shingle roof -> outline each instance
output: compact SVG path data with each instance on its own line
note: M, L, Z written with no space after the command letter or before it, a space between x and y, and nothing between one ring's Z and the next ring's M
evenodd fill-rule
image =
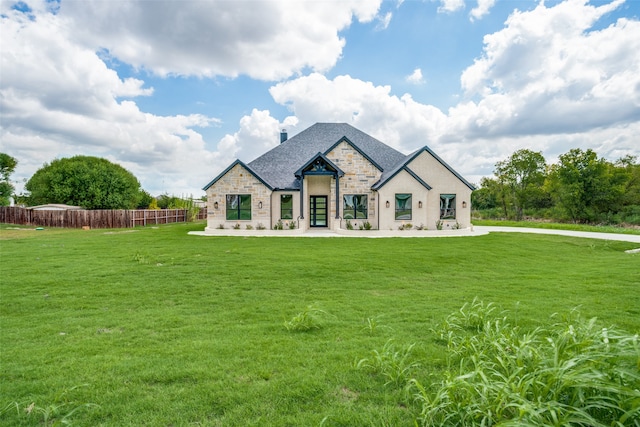
M294 173L320 152L325 154L345 137L354 147L380 167L383 171L389 169L406 158L405 155L363 132L345 123L317 123L306 129L249 163L249 167L273 188L286 189L297 189L299 185Z

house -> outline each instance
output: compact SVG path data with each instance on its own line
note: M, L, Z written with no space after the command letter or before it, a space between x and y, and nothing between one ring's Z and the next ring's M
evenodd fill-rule
M237 159L203 188L207 195L208 214L206 231L221 228L274 228L280 224L303 232L312 228L327 228L333 230L351 228L368 228L384 230L423 226L425 229L470 228L470 199L473 186L426 146L408 155L403 154L369 135L345 123L317 123L288 139L285 131L281 132L279 145L247 164Z

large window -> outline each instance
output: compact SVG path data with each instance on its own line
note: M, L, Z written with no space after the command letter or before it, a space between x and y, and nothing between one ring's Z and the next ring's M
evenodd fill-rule
M440 194L440 219L456 219L456 201L455 203L456 195L454 194Z
M395 194L395 220L412 220L412 194Z
M293 219L293 196L290 194L282 194L280 200L280 212L281 210L280 219Z
M226 195L226 220L251 220L251 195Z
M366 219L368 214L367 210L368 202L368 195L350 195L348 194L343 196L343 219Z

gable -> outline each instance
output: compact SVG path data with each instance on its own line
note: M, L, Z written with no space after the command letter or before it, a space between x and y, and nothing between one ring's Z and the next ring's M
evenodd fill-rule
M421 176L427 177L434 187L443 185L448 186L452 185L453 183L462 184L472 191L476 188L467 181L437 155L427 147L421 150L407 163L413 170Z
M476 188L467 181L459 174L431 150L429 147L425 146L408 156L391 170L385 172L379 182L375 184L374 189L380 189L400 171L407 169L417 176L424 180L429 181L431 185L435 186L442 182L450 185L452 181L459 183L467 187L472 191Z
M234 187L241 188L247 183L247 179L253 178L265 186L270 190L274 189L259 176L240 160L237 160L229 166L221 173L204 187L203 190L206 191L221 180L230 181L225 184L233 186Z

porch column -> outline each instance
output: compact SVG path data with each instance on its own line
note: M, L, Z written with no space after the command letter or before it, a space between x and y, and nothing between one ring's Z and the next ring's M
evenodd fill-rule
M339 178L338 174L335 175L336 181L336 211L335 218L338 219L340 218L340 193Z
M300 182L300 219L304 219L304 175L301 175Z

